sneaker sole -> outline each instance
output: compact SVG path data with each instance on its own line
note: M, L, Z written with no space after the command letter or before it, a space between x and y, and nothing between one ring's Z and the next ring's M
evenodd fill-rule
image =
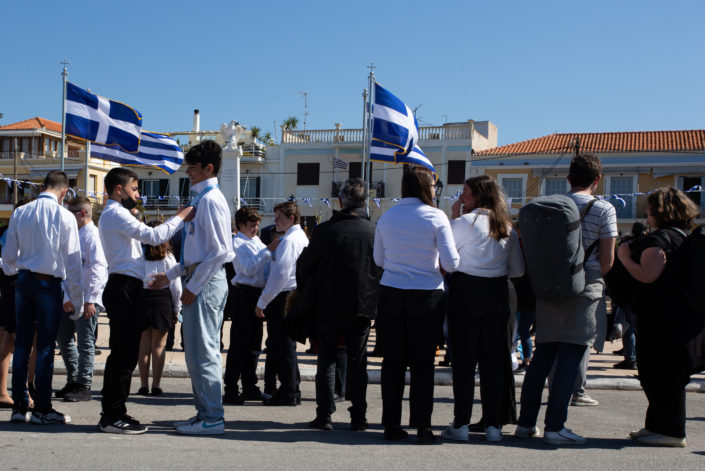
M127 430L118 428L111 425L105 426L99 425L98 427L101 432L108 433L118 434L133 435L138 435L146 433L148 431L148 427L143 430Z
M226 431L223 429L201 429L197 431L191 431L179 430L177 427L176 433L183 435L223 435Z
M23 423L27 422L26 416L22 418L11 418L10 421L12 423Z

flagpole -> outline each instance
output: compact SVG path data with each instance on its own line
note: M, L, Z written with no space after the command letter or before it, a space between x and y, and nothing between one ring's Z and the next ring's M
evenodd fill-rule
M61 171L64 171L64 152L66 136L65 129L65 113L67 89L67 81L68 73L66 66L70 64L65 58L62 63L60 63L64 65L62 73L63 82L62 103L62 123L61 138L60 153Z
M89 162L91 150L91 142L86 140L86 155L84 173L84 179L85 195L87 199L89 196L89 192L88 188L89 182Z
M368 144L367 146L368 136L368 131L367 126L368 122L367 117L367 106L368 90L364 89L362 94L363 100L363 125L362 148L361 178L365 181L365 170L366 154L368 150ZM366 205L365 209L368 216L369 214L369 195L366 201Z
M370 150L373 121L372 105L373 101L375 80L374 71L375 66L372 61L369 67L370 71L368 80L369 91L368 100L366 108L367 114L367 121L368 137L365 143L367 158L368 161L366 166L363 166L363 174L364 172L368 196L366 204L366 211L369 217L369 196L371 172Z

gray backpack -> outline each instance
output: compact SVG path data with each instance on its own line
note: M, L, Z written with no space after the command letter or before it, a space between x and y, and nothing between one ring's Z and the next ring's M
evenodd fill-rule
M594 242L586 253L582 246L581 222L596 200L589 202L580 213L576 204L570 197L558 194L554 195L538 197L522 207L519 213L519 225L523 246L527 272L534 293L537 298L548 300L560 300L576 296L585 289L585 275L583 263L595 247Z

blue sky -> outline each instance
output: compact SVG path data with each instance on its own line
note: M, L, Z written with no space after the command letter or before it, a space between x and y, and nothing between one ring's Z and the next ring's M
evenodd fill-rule
M308 129L332 128L334 122L342 122L344 128L361 127L361 92L367 85L368 63L375 61L377 80L414 109L421 124L441 125L444 121L490 120L499 127L499 144L507 144L556 132L585 132L705 128L705 2L699 1L482 1L306 1L232 2L85 1L6 2L2 9L3 46L0 65L0 125L38 116L61 121L61 60L69 59L70 81L108 97L128 104L142 111L145 129L161 132L191 129L193 109L200 108L202 129L215 129L232 119L271 131L291 114L303 121L304 101L297 91L307 91L309 101Z

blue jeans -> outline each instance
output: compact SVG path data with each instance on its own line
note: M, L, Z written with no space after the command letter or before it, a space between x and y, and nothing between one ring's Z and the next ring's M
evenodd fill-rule
M209 422L214 422L220 420L224 417L224 411L222 403L222 384L223 380L222 361L220 350L220 330L223 319L223 312L227 298L228 289L224 269L221 268L203 287L193 303L183 306L182 310L183 320L183 338L186 364L192 383L192 387L195 405L200 419Z
M17 327L13 359L12 392L14 404L27 406L29 399L27 388L28 362L34 338L35 328L37 335L37 356L34 385L36 389L35 408L41 411L51 408L51 402L54 356L54 347L62 312L62 294L61 281L57 278L44 280L27 270L20 270L16 284L15 310Z
M567 414L578 372L578 366L584 356L587 346L561 342L537 343L531 363L527 369L521 393L521 410L518 425L529 428L536 425L541 402L542 393L546 379L555 363L555 372L549 393L548 402L545 418L545 431L558 431L562 429L567 419Z
M533 347L533 343L531 337L530 330L535 321L535 311L531 310L526 310L518 313L517 336L521 342L522 356L524 362L531 360Z
M63 312L57 340L67 372L67 382L77 383L90 389L92 381L94 366L95 344L95 331L98 321L98 314L88 319L82 317L74 321L69 318L70 313ZM75 332L77 341L73 338Z
M623 333L622 339L624 350L624 359L628 361L636 361L636 319L630 307L620 308L624 315L624 320L630 325Z

